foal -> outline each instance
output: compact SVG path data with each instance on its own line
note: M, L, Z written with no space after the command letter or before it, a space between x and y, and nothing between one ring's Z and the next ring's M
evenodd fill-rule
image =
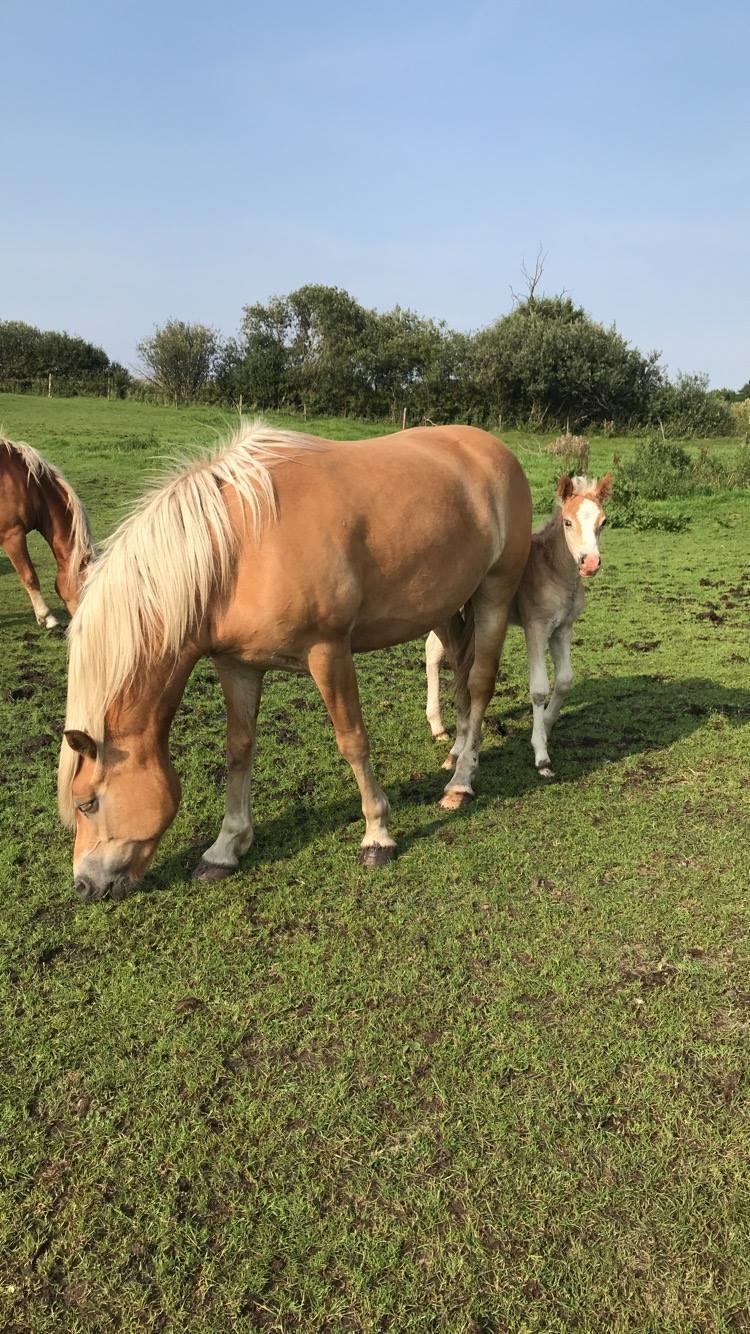
M599 537L606 521L603 505L611 491L612 478L609 473L599 481L563 475L557 489L559 505L547 526L533 534L530 554L511 611L510 623L523 626L526 639L533 718L532 743L537 771L543 777L553 777L548 752L548 739L572 683L571 649L574 624L584 611L584 579L591 579L600 568ZM447 740L440 715L439 667L446 650L434 630L426 641L428 693L426 713L435 740ZM555 670L554 691L545 708L549 685L545 656L549 644ZM459 719L457 741L443 767L453 768L455 754L460 750L461 724Z
M30 446L9 440L0 434L0 547L6 552L29 596L38 623L48 629L55 629L59 623L51 612L41 592L38 577L29 555L26 539L27 532L38 530L51 548L57 564L56 590L71 614L75 611L86 566L95 554L86 512L74 491L57 469Z

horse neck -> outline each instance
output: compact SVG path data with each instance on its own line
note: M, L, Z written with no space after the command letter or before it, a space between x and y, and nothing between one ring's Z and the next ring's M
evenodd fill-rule
M139 669L137 681L126 697L111 705L106 714L106 731L113 744L127 743L127 747L143 753L166 747L172 722L183 695L190 675L201 652L192 645L184 650L177 664L155 663Z
M541 535L545 548L548 561L552 568L556 577L572 589L577 586L579 578L577 567L565 541L562 510L558 509Z
M59 568L67 568L74 546L72 516L64 490L56 480L45 477L38 481L39 498L36 517L38 528L52 550Z

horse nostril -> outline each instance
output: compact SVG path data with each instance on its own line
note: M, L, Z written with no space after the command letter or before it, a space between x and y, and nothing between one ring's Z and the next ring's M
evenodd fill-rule
M74 882L75 889L83 901L88 901L94 896L94 886L84 877L77 877Z

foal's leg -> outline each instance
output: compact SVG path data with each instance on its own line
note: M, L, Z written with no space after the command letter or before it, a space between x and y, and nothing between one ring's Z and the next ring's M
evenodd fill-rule
M55 629L59 624L47 605L41 593L38 577L29 555L25 532L20 528L15 528L3 536L2 545L15 569L30 598L38 624L48 629Z
M263 672L228 658L215 658L215 664L225 698L227 714L227 779L224 817L218 837L202 856L193 874L196 879L214 881L222 879L237 869L240 857L250 848L253 837L253 827L250 809L251 772L254 755L257 719L263 682Z
M545 730L548 738L559 716L563 704L570 690L573 680L571 656L573 624L565 624L554 631L550 638L550 648L555 669L555 678L553 694L544 713Z
M447 741L449 737L443 726L440 707L440 665L445 655L445 651L443 643L436 632L432 631L427 639L425 648L427 683L427 695L426 714L434 741Z
M446 770L453 770L465 744L468 734L471 702L468 684L468 675L459 671L458 662L461 653L473 652L473 644L468 646L465 641L464 622L463 617L459 614L438 631L445 647L445 651L454 673L454 687L456 714L456 737L449 753L441 767Z
M524 626L527 650L529 671L529 688L533 713L533 722L531 744L534 751L535 763L538 773L543 777L553 777L548 754L547 741L547 730L545 726L545 704L549 691L549 682L545 657L548 637L545 625L538 621L530 621Z
M320 644L311 649L308 660L309 670L320 692L334 727L339 751L352 768L360 791L366 827L359 858L361 864L370 867L381 866L392 859L396 844L387 830L388 800L376 781L369 760L369 743L361 712L353 658L348 644Z
M509 619L512 595L506 596L502 584L489 576L472 599L474 610L474 659L468 678L469 709L463 733L463 745L457 756L455 771L447 786L440 804L446 809L455 809L465 804L474 795L472 782L478 763L481 730L485 711L494 693L499 663Z

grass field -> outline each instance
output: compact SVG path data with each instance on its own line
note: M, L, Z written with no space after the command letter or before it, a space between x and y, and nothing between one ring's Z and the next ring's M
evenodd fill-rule
M360 681L377 770L391 798L399 856L388 869L367 873L355 864L361 830L357 791L310 682L272 677L264 694L255 787L256 842L240 873L219 885L193 886L187 873L220 824L223 793L222 699L208 664L195 671L172 735L184 802L143 889L124 903L83 906L72 889L70 840L55 819L55 765L64 705L64 644L39 629L9 563L0 556L1 888L0 1324L4 1330L171 1330L740 1331L750 1331L748 724L750 720L750 492L679 501L692 518L685 533L610 531L574 649L575 685L551 746L557 781L544 785L533 771L522 640L512 631L486 729L475 803L453 816L436 807L444 779L424 718L423 654L418 643L360 659ZM154 458L213 438L231 422L220 412L0 396L0 420L9 435L27 439L60 464L89 506L97 536L105 535L139 490ZM528 469L540 515L552 496L554 464L530 437L508 435ZM596 472L634 446L620 439L594 443ZM372 425L306 423L328 434L372 434ZM50 554L34 541L44 587L53 599Z

